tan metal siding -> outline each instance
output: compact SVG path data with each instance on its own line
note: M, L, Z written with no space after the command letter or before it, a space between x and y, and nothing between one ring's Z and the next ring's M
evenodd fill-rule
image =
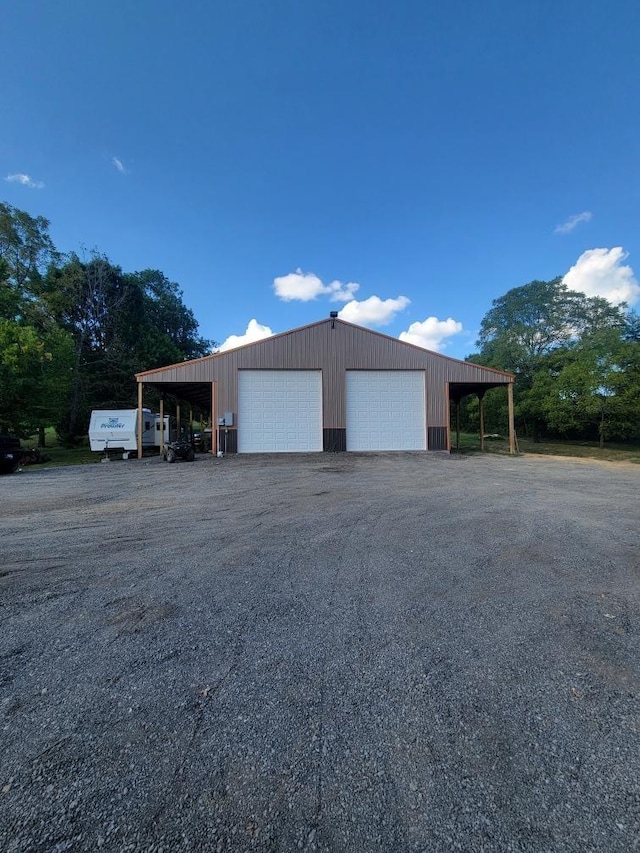
M141 375L143 382L217 382L217 410L237 412L237 371L243 369L321 369L323 374L323 428L344 428L346 420L345 403L345 378L347 370L426 370L426 413L427 427L448 424L448 406L446 388L448 382L509 383L509 375L477 365L454 360L344 322L336 320L334 326L327 320L238 349Z

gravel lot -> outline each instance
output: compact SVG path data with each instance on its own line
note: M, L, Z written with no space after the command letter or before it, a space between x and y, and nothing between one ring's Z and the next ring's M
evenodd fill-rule
M627 851L640 849L640 467L551 459L411 454L316 454L304 456L198 458L194 464L163 465L155 459L21 473L0 479L1 590L0 673L0 850L5 851L413 851Z

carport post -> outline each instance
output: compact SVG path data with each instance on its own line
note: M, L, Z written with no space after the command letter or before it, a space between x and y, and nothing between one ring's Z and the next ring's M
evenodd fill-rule
M459 398L456 402L456 451L459 451L460 445L460 402Z
M176 405L176 436L179 440L180 435L181 425L181 412L180 405L178 402Z
M509 439L509 453L515 455L516 451L515 444L515 434L514 411L513 382L511 382L507 385L508 401L508 417Z
M142 421L143 415L143 383L138 380L138 400L137 423L137 458L142 460L143 423Z
M446 435L447 445L447 452L451 454L451 409L450 384L448 381L445 385L446 393L446 401L447 423Z
M484 392L480 392L482 393L478 393L479 407L480 436L480 446L482 452L485 448L484 439L484 434L485 430L484 425L484 413L483 402Z
M211 387L211 416L210 420L211 428L211 452L214 456L217 454L218 446L216 424L217 426L216 407L216 382L212 380Z
M162 392L160 395L160 410L159 414L160 420L160 439L159 452L161 456L164 449L164 395Z

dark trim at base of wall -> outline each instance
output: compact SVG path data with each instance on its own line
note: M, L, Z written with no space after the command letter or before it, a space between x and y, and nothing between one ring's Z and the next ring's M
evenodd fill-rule
M346 428L324 428L323 433L323 452L346 452ZM427 427L428 451L447 451L447 427ZM233 428L226 431L226 448L225 444L225 429L220 429L220 445L219 449L224 450L229 454L237 454L237 429Z
M433 451L447 451L447 427L441 426L429 426L427 430L428 450Z
M346 451L346 429L342 428L325 428L323 431L323 450L326 452L339 452Z
M227 429L221 428L219 434L219 439L220 445L218 449L222 450L228 454L236 454L238 445L237 438L237 429Z

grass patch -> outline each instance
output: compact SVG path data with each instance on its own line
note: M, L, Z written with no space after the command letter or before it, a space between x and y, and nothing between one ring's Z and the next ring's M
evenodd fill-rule
M541 441L536 443L522 438L519 442L520 452L529 453L587 458L616 462L631 462L640 464L640 445L632 443L605 443L604 447L600 448L598 442L578 441L573 442L567 441Z
M537 442L528 439L518 438L518 448L521 453L551 455L592 459L617 462L631 462L640 464L640 444L634 443L622 443L614 442L608 443L601 449L597 441L574 441L544 440ZM480 447L480 437L476 434L461 433L459 452L464 454L481 452ZM490 440L486 439L485 444L485 452L494 453L509 453L508 439ZM455 434L452 434L452 442L455 443ZM456 452L453 446L451 452Z
M87 438L79 446L70 448L59 443L54 427L48 427L45 432L46 447L40 448L40 452L43 456L50 457L48 461L32 465L23 466L23 471L34 470L72 465L79 465L99 462L103 454L90 451ZM23 448L37 448L38 435L34 435L21 442Z
M480 438L478 434L460 433L460 440L459 449L456 448L456 438L455 431L452 429L451 438L451 453L469 454L482 452L480 444ZM508 439L502 437L498 439L485 439L485 445L484 452L497 453L509 453L509 448Z
M62 466L88 464L92 463L99 462L102 457L101 453L92 452L88 447L67 448L59 445L54 446L48 446L44 449L40 449L42 454L50 457L49 461L26 467L25 471L31 468L36 469L58 467Z
M77 447L66 447L59 442L54 427L48 427L45 432L46 447L39 449L42 456L49 457L48 461L35 464L28 464L23 466L22 471L36 470L74 465L80 465L100 463L104 457L104 453L100 451L91 451L87 436ZM36 433L29 438L21 441L23 449L37 448L38 438ZM119 461L122 457L122 451L112 450L109 454L111 459ZM145 449L145 455L158 455L158 448Z

